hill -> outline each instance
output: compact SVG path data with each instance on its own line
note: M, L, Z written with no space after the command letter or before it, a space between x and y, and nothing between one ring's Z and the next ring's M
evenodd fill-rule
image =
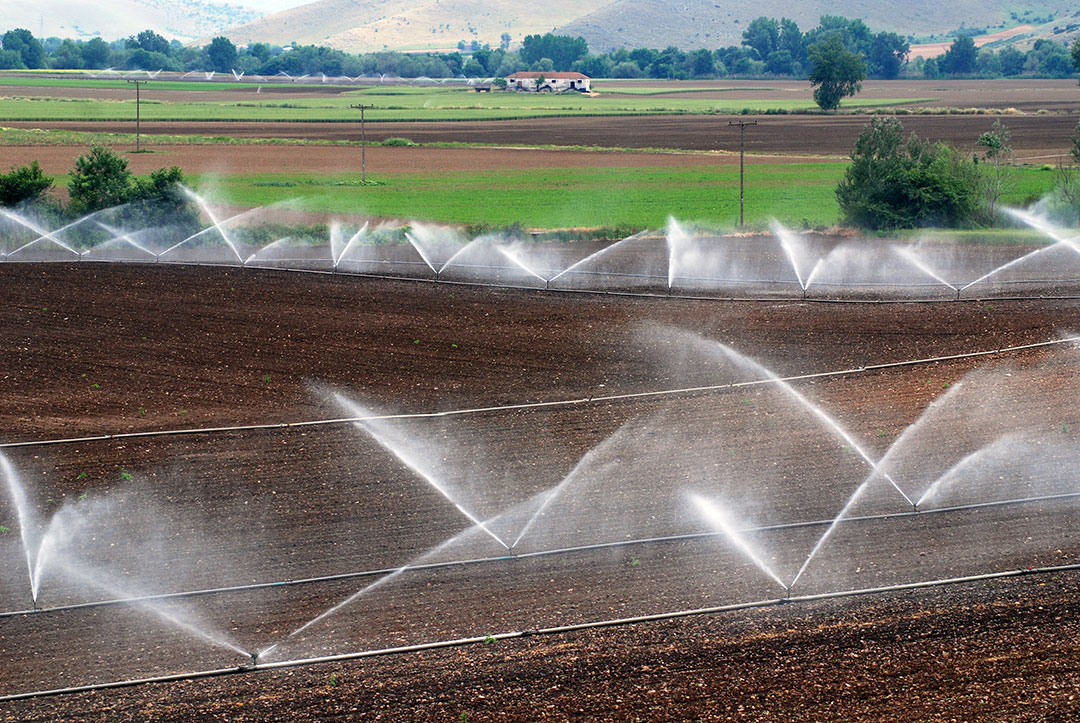
M320 44L354 52L362 51L424 49L456 49L460 41L470 42L474 40L497 47L504 32L516 43L528 34L551 32L557 27L610 4L611 0L550 0L541 7L519 0L342 0L320 0L312 3L271 15L228 31L226 35L239 44L257 41L285 44L295 41L301 44Z
M603 7L559 27L559 33L585 37L593 51L610 50L625 46L662 48L671 45L687 49L738 44L747 25L759 16L792 18L805 31L817 25L821 16L826 14L860 18L874 31L893 31L905 36L937 36L963 27L1002 28L1011 27L1028 18L1037 19L1071 16L1075 9L1070 0L1043 0L1027 6L1027 14L1013 17L1013 4L1004 0L957 0L951 3L922 0L876 2L872 0L814 1L794 4L785 0L740 0L722 4L714 0L614 0Z
M1074 13L1071 0L1035 0L1020 14L1013 13L1013 5L1002 0L958 0L950 4L932 0L889 1L847 0L838 3L819 0L793 5L784 0L736 0L722 3L717 0L554 0L541 5L512 0L319 0L230 29L226 34L238 44L254 42L322 44L354 52L384 50L454 49L460 40L498 45L504 32L517 45L526 34L550 32L583 36L595 52L623 47L665 47L671 44L686 49L738 44L748 23L758 16L792 17L804 31L816 25L823 13L861 18L875 31L888 30L920 38L932 38L962 27L1004 29L1026 22L1040 24L1056 17L1066 18Z
M217 33L230 26L251 21L259 16L259 12L233 4L192 0L79 0L3 0L3 18L0 22L0 32L22 26L37 36L82 39L98 36L111 40L130 36L149 28L169 39L185 41Z

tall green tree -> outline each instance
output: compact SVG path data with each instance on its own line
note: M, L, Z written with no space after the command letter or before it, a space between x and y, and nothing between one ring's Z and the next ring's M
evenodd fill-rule
M96 145L87 153L78 157L70 177L68 188L70 200L69 209L76 214L85 214L125 203L129 200L132 184L132 176L126 160L104 146Z
M212 39L210 44L207 48L207 57L210 65L210 69L219 72L229 72L235 67L237 58L237 50L234 44L227 38L223 36L219 36Z
M977 68L977 52L972 37L963 34L955 40L942 58L941 65L944 72L951 74L970 74L975 72Z
M973 160L948 144L923 142L913 134L905 142L901 122L895 118L876 117L860 134L851 155L851 163L835 191L845 222L875 230L932 226L964 226L973 223L979 212L980 176Z
M861 82L866 76L865 64L860 57L846 48L838 34L832 34L809 48L809 58L811 65L809 80L814 88L813 94L815 102L824 110L834 110L838 107L842 98L852 96L861 89Z
M908 41L895 33L887 32L881 32L874 36L867 59L868 65L868 72L872 76L888 79L893 79L898 76L903 65L907 60L910 49Z
M40 42L32 35L30 31L22 28L6 31L0 39L3 49L17 53L20 57L24 67L33 69L46 67L46 53Z
M530 66L543 58L551 58L555 71L569 71L575 61L585 56L588 52L587 42L581 37L559 36L549 33L542 36L537 34L525 36L519 53L523 62Z
M775 19L762 16L753 20L742 34L742 45L750 48L758 60L765 61L772 52L778 49L780 41L781 24Z

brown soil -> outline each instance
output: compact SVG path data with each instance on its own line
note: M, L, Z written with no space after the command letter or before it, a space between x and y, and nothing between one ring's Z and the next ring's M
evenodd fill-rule
M514 169L625 167L673 167L710 166L738 163L738 154L595 152L518 149L395 147L367 147L363 160L369 173L428 173ZM177 165L190 174L241 173L316 173L359 172L363 153L359 146L231 146L197 145L162 146L152 145L153 153L125 155L133 172L143 174L165 166ZM11 164L25 164L37 159L46 173L62 174L70 171L76 158L88 149L80 146L7 146L5 152ZM754 161L769 163L810 161L804 157L762 156Z
M419 143L450 142L479 143L512 146L524 143L542 145L576 145L629 148L661 147L688 150L721 150L736 154L739 149L739 128L729 126L730 116L657 116L653 117L575 118L477 122L432 123L428 122L369 124L366 135L374 142L400 136ZM799 155L845 157L850 153L856 138L869 121L867 116L767 116L757 118L759 125L746 131L746 151L752 153L791 157ZM359 127L355 124L313 123L143 123L143 133L215 135L324 139L360 141ZM1067 153L1068 140L1080 118L1076 113L1010 116L1003 120L1011 129L1014 149L1022 162L1050 163ZM927 140L946 141L973 150L976 139L993 124L994 117L974 115L910 116L902 118L905 130ZM130 124L89 122L7 123L14 127L104 131L134 131ZM664 155L638 161L616 154L609 162L630 164L636 162L667 165L698 162L679 156ZM569 164L605 164L605 157L582 153L579 160L571 160L575 154L555 155L545 154L537 157ZM291 153L285 149L263 147L248 153ZM504 165L513 167L520 155L502 155ZM388 148L391 158L409 158L400 148ZM209 153L243 153L214 147ZM336 148L327 153L359 153ZM479 157L488 152L477 150Z
M712 370L675 364L682 352L655 325L673 326L734 344L787 375L1044 341L1075 319L1075 301L866 305L697 301L513 291L230 269L140 266L3 264L0 271L6 301L0 314L0 414L7 439L303 419L340 415L322 391L328 384L385 410L418 411L651 390L716 381ZM1069 573L511 641L443 651L4 705L0 716L16 719L274 719L288 718L480 719L957 719L977 710L999 718L1070 717L1080 685L1075 669L1077 576ZM109 553L168 590L395 566L463 529L459 514L348 426L14 448L7 453L46 510L85 493L135 499L129 515L98 531ZM639 614L770 595L751 573L724 578L729 589L717 590L718 549L680 543L450 569L404 579L296 642L300 656ZM244 663L236 654L198 643L125 606L0 619L0 668L7 692ZM884 584L901 577L970 573L979 566L970 541L1020 528L1031 535L1024 547L995 546L995 565L1054 564L1077 559L1067 505L1034 532L1023 511L1002 510L920 524L916 547L903 519L883 524L872 546L860 535L840 544L836 563L854 559L852 586ZM444 429L488 439L498 467L514 471L501 495L542 489L626 419L662 408L657 399L458 417ZM1062 352L1053 349L1013 355L1006 361L960 360L805 383L802 387L880 453L952 380L985 363L1054 367ZM273 640L360 588L362 581L350 580L198 598L199 614L248 648ZM842 466L807 461L815 490L792 501L791 515L809 520L835 505ZM737 413L749 400L742 392L688 397L691 425ZM6 611L26 604L15 539L1 536L5 572L0 592ZM163 539L171 564L161 565L152 545L122 534L144 514L180 536ZM627 478L611 508L647 512L651 480ZM80 598L77 591L46 586L46 606ZM1065 405L1053 419L1077 416Z

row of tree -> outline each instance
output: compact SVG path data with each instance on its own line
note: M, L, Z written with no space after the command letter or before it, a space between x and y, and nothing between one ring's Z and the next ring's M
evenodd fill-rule
M746 26L740 46L684 51L675 47L626 49L592 54L583 38L548 34L526 36L518 52L510 52L508 35L496 49L475 42L459 44L459 52L408 54L387 51L356 55L322 46L277 46L259 42L239 48L226 38L219 36L203 47L186 46L147 29L124 40L108 43L100 38L83 41L51 37L40 41L24 28L7 31L0 39L0 68L119 69L237 72L260 74L351 76L395 75L403 77L501 77L520 70L581 72L592 77L701 79L731 76L788 76L806 79L812 73L811 48L834 36L845 49L862 59L868 78L895 78L903 72L930 78L976 75L983 77L1068 77L1073 69L1068 46L1041 38L1030 51L977 49L970 36L960 35L944 55L908 64L909 40L893 32L872 32L862 20L825 15L814 29L803 32L793 20L759 17ZM1080 51L1074 43L1073 56Z

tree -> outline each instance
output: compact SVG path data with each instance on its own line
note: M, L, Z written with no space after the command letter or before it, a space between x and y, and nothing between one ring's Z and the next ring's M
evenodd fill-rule
M237 51L235 46L227 37L219 36L212 39L210 44L207 48L207 55L211 70L219 72L230 72L235 65L237 57Z
M84 68L101 69L108 67L108 62L110 57L111 51L107 43L99 37L95 37L82 45L82 56Z
M742 34L742 45L749 47L755 54L756 59L763 61L774 51L779 48L781 25L777 20L763 16L757 18L750 23Z
M40 42L26 29L18 28L5 32L0 41L4 50L12 51L18 54L25 68L42 68L46 67L45 61L46 53Z
M985 149L983 168L983 186L987 209L988 219L992 223L997 217L1001 197L1015 186L1015 174L1012 166L1013 154L1011 143L1011 132L999 119L994 122L991 130L982 134L977 141L977 145Z
M53 186L52 180L42 172L39 163L35 160L29 166L13 167L9 173L0 175L0 206L11 207L26 203L31 203L39 199L43 193Z
M159 53L165 55L170 55L170 43L162 36L149 29L140 32L136 35L127 39L126 44L128 48L140 48L151 53Z
M804 36L795 21L783 17L780 22L780 34L778 50L785 50L790 54L793 66L804 67L807 61L807 50Z
M543 58L551 58L555 71L568 71L575 61L585 56L588 52L588 46L583 37L558 36L548 33L542 36L538 35L529 35L524 38L521 49L519 53L522 61L531 66Z
M690 53L689 61L692 75L699 78L706 78L716 76L716 69L715 58L712 52L706 49L700 49Z
M877 117L859 134L844 178L836 188L836 194L845 221L865 228L876 229L914 228L933 225L954 226L970 224L978 212L979 175L973 160L954 148L942 143L933 144L920 140L913 134L905 142L902 125L898 119Z
M133 182L126 160L104 146L93 146L88 153L77 157L68 187L71 211L76 214L85 214L122 204L129 200Z
M503 32L500 37L500 47L504 50L508 50L512 39L508 33Z
M897 77L910 52L909 42L896 33L882 32L874 36L867 59L869 68L869 74L873 76L888 79L893 79Z
M997 55L1001 65L1001 71L1004 76L1016 76L1022 73L1025 60L1025 54L1014 47L1010 46L1001 50Z
M130 204L123 214L125 219L141 227L172 227L185 237L200 224L199 209L184 189L185 180L181 168L174 166L168 169L164 168L153 171L147 178L134 178L126 201Z
M1070 53L1073 65L1077 72L1080 72L1080 37L1078 37L1072 42Z
M808 52L811 65L809 80L815 88L813 93L815 102L824 110L835 110L843 97L852 96L861 89L861 82L866 76L864 63L861 58L845 48L838 34L833 34L810 47Z
M970 74L975 72L977 67L977 52L972 37L963 34L954 41L941 60L941 65L944 72L951 74Z
M767 72L776 75L790 75L794 73L794 63L790 52L785 49L781 49L771 52L765 62Z

